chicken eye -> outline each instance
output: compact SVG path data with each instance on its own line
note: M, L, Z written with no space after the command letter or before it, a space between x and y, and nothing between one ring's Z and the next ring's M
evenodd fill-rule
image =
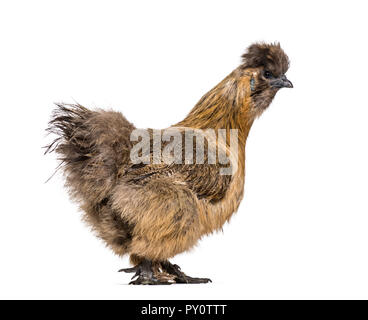
M264 73L264 77L268 79L273 78L273 74L269 71L267 69Z

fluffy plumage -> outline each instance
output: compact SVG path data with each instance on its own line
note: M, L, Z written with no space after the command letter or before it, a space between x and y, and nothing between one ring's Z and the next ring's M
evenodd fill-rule
M135 271L138 278L134 283L207 282L208 279L191 278L182 273L179 268L169 263L168 259L193 247L203 235L210 233L221 228L237 209L243 196L245 159L245 143L254 119L264 111L282 85L287 86L284 74L288 69L289 61L279 44L253 44L244 55L242 64L214 88L204 95L185 119L173 126L183 133L187 129L224 129L228 132L232 129L238 129L238 159L230 158L236 164L237 170L231 175L220 175L219 171L222 166L218 161L214 164L168 164L164 163L152 164L133 164L130 159L130 154L133 144L130 140L130 133L136 128L118 112L98 110L92 111L80 105L58 104L49 125L48 131L58 136L48 147L46 152L57 151L66 177L66 185L72 196L81 206L86 221L114 252L119 255L129 254L132 262L137 267L123 270L129 272ZM206 147L213 145L226 152L230 151L229 141L223 144L204 135ZM152 144L152 130L150 130Z

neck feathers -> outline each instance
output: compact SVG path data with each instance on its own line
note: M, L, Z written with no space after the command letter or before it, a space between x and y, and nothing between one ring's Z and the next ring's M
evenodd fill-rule
M251 109L251 93L250 84L251 74L245 76L240 69L236 69L215 87L203 96L183 121L179 122L176 126L180 126L201 129L225 129L228 131L231 129L238 129L239 142L243 147L254 119Z

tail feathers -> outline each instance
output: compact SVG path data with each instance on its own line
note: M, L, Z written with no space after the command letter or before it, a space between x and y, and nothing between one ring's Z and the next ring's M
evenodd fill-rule
M130 139L130 134L134 127L121 113L112 111L104 111L102 110L92 111L78 104L56 104L57 106L53 113L52 118L47 129L48 132L56 135L55 140L50 143L46 148L46 153L56 152L61 162L61 166L66 176L66 183L73 196L80 200L87 200L94 203L99 203L108 197L110 191L115 185L119 169L125 165L129 165L131 144Z
M93 115L93 112L84 107L80 105L76 105L56 104L57 108L53 112L51 121L49 123L49 127L45 130L48 132L57 135L54 141L47 146L45 153L50 153L56 150L63 142L70 141L75 135L76 131L80 132L86 130L86 119L90 119ZM80 148L84 141L80 141L76 144L69 144L69 147L75 146L75 147L79 146ZM78 153L79 151L81 155L83 150L74 150ZM68 147L65 143L63 147ZM60 148L57 153L60 153ZM63 154L65 159L66 154Z

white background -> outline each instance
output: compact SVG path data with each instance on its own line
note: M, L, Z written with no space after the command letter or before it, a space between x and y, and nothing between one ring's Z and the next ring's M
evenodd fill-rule
M233 298L237 299L368 298L368 206L367 202L368 170L367 40L367 9L364 1L190 1L65 1L2 1L0 5L0 63L1 143L0 298L105 298L128 299ZM81 214L68 198L60 174L44 184L56 166L54 156L43 156L41 147L49 142L44 132L55 102L78 102L89 107L113 108L120 111L138 127L164 128L182 119L203 94L219 82L239 64L240 56L248 45L259 40L280 42L292 61L288 76L296 88L281 90L271 106L252 128L247 145L245 197L237 213L221 233L204 238L195 249L173 259L189 275L211 277L214 283L207 285L183 285L156 287L128 287L129 276L115 271L128 265L128 260L118 258L98 240L80 220Z

